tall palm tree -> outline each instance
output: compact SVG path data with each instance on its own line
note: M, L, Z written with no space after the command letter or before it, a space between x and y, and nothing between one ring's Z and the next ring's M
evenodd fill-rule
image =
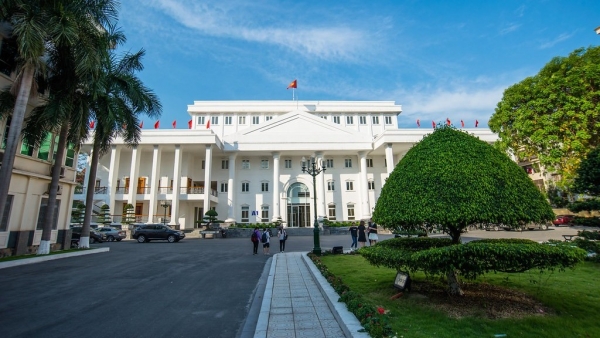
M11 34L17 41L18 59L17 75L15 83L18 89L0 172L0 219L2 219L10 185L15 156L19 142L28 103L36 73L45 70L45 62L44 58L49 48L53 47L59 40L72 44L77 42L82 27L99 29L117 18L116 1L112 0L1 0L0 5L0 22L7 22L11 28ZM76 67L77 72L84 72L89 70L83 64Z
M126 143L136 146L141 137L141 131L139 125L139 118L143 115L154 117L160 116L162 108L158 98L152 90L146 87L135 74L143 69L142 59L145 53L143 49L133 54L127 53L119 59L112 53L103 70L103 75L91 95L94 99L91 108L96 121L96 128L93 135L93 146L89 177L87 184L84 221L80 241L80 248L89 248L89 231L93 204L94 186L100 155L109 150L113 140L118 136L122 137Z

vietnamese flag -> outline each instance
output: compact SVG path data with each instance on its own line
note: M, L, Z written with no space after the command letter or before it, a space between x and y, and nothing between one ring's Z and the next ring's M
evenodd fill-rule
M432 126L434 130L436 126L436 125L434 121L432 121Z
M293 80L286 89L295 88L297 88L297 80Z
M209 129L210 127L210 120L209 118L206 125L206 129Z
M450 126L451 124L451 122L448 117L446 120L447 125Z
M464 128L465 124L464 126L464 122L465 121L461 120L461 127Z
M95 121L94 120L90 121L89 126L89 127L93 129L95 125Z
M192 120L189 120L188 123L188 129L192 129Z
M159 121L160 120L156 121L154 125L154 129L158 129L160 124Z
M418 118L416 121L417 126L420 128L420 121Z
M477 128L479 123L477 119L475 122L475 127Z
M172 123L173 128L176 128L176 121L175 119Z

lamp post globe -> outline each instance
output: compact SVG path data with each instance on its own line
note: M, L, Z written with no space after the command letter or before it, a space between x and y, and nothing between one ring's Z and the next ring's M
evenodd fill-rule
M322 164L321 168L319 168L316 162L316 158L311 158L310 163L308 163L309 167L307 167L306 158L302 157L302 172L308 174L312 176L313 182L314 218L314 225L313 233L314 241L313 254L321 255L320 238L320 233L318 220L317 215L316 185L316 176L320 173L325 171L326 169L325 165Z

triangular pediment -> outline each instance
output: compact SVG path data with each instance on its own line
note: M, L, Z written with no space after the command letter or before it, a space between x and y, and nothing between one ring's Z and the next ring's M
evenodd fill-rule
M320 145L318 149L340 149L345 148L344 144L359 145L359 149L372 149L372 141L368 135L348 128L343 127L304 111L297 110L274 118L261 124L239 131L235 134L225 135L223 139L227 149L252 150L270 145L274 150L285 144L285 149L316 149L314 145Z

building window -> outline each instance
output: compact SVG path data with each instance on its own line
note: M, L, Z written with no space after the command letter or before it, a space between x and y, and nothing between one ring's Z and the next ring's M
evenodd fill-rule
M48 161L49 159L49 155L51 150L52 142L52 135L51 133L47 133L38 150L38 158L44 160Z
M222 169L229 169L229 161L227 160L222 160Z
M364 125L368 124L367 123L366 120L366 116L359 116L359 124Z
M249 182L242 182L242 192L249 192L249 186L250 186Z
M69 143L66 150L65 166L68 167L74 167L75 161L74 159L75 155L75 146L73 143ZM31 153L32 153L33 148L32 150L31 148ZM30 157L32 155L30 154L29 154Z
M232 123L232 116L225 116L225 125L231 125Z
M221 183L220 189L220 193L221 192L223 193L228 192L228 183Z
M328 219L331 220L336 220L336 209L335 204L329 204L328 207Z
M262 182L261 185L261 191L264 192L268 192L269 190L269 183L267 182Z
M252 124L259 124L259 116L253 116L252 119Z
M32 156L34 148L28 144L26 140L23 140L21 147L20 154L30 156ZM73 158L74 154L72 153L71 154L71 167L73 163ZM70 143L70 150L73 152L75 152L74 151ZM67 158L69 155L69 153L67 153Z
M368 190L375 190L375 185L374 181L368 181Z
M366 159L366 163L367 167L373 167L373 160L371 159Z
M352 125L354 124L353 120L353 116L346 116L346 124L348 125Z
M250 161L247 159L243 159L242 162L242 169L250 169Z
M238 124L243 125L247 124L246 123L246 116L239 116L238 119Z
M332 168L334 167L334 163L333 159L326 159L326 167L328 168Z
M249 221L249 206L242 206L241 209L242 209L241 222L244 223L248 223Z
M333 122L337 124L340 124L340 116L333 116Z
M321 115L320 117L325 120L327 120L327 115Z
M265 121L269 121L272 120L273 116L266 116L265 119Z
M347 191L351 191L355 190L353 188L353 182L351 181L347 181L346 184L346 189Z
M390 116L385 116L385 124L387 125L391 125L392 123L392 117Z
M201 166L201 170L202 168L204 171L205 167L205 160L202 160Z
M328 181L327 183L327 187L328 191L333 191L335 190L335 186L334 181Z
M269 222L269 206L262 206L261 209L261 222Z
M354 205L355 204L348 204L347 207L348 216L348 220L355 220Z
M38 219L36 229L39 230L43 230L44 222L47 210L48 198L42 198L42 200L40 206L38 215ZM54 209L54 212L52 225L52 229L55 230L57 229L58 220L58 216L60 208L60 204L61 200L57 199L56 202Z
M200 125L204 125L205 123L205 116L199 116L197 119L197 124Z
M379 116L372 116L372 124L377 125L379 124Z
M261 169L269 169L269 160L261 160Z
M287 158L284 162L285 164L285 168L287 169L291 169L292 167L292 160L288 159Z
M7 195L7 197L2 220L0 223L0 231L7 231L9 223L10 215L13 199L13 195Z
M219 117L217 116L212 116L211 119L211 124L214 125L218 125L219 123Z
M387 167L387 160L388 159L384 158L384 167Z
M352 159L345 159L345 168L352 168Z

